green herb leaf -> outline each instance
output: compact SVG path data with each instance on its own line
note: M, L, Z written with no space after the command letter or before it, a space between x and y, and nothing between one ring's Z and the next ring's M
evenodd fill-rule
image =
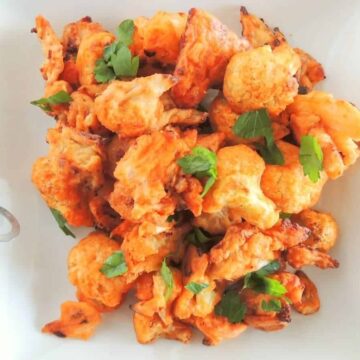
M264 300L262 301L261 306L264 311L271 312L278 312L282 309L281 302L279 299L272 299L267 302Z
M115 251L114 253L107 258L100 270L100 272L104 274L107 278L113 278L122 275L127 272L128 268L125 259L125 257L122 251Z
M67 226L67 224L66 220L61 213L61 212L56 209L52 208L50 208L50 210L56 221L59 227L64 233L64 234L68 236L73 236L71 237L75 238L75 236Z
M287 219L291 218L292 214L290 213L280 212L280 218L283 219Z
M257 144L257 148L264 159L268 164L283 165L284 163L284 159L283 155L276 145L274 139L271 125L271 121L266 109L258 109L260 110L250 111L239 116L233 128L233 133L238 136L245 139L251 139L257 137L264 137L265 139L266 146L261 144Z
M182 169L185 174L191 174L200 179L207 177L208 179L205 185L201 196L205 196L208 191L214 184L217 178L217 159L216 154L212 151L204 147L200 146L195 146L190 155L185 156L177 161L178 164Z
M121 46L117 52L112 54L110 61L111 65L114 70L116 77L136 76L138 70L139 62L139 58L137 57L132 58L130 50L125 46Z
M301 138L300 151L299 158L301 163L303 167L304 175L308 176L313 183L317 182L320 178L320 172L323 168L323 153L321 148L317 140L312 136L308 135Z
M116 76L113 69L109 66L107 64L103 59L99 59L96 63L94 71L96 81L99 83L106 83L116 78Z
M160 273L164 282L166 286L165 298L167 301L170 297L173 291L174 284L173 275L170 269L167 265L166 262L166 258L165 258L162 263L161 270L160 268Z
M258 270L256 272L257 275L262 276L266 276L270 274L274 273L280 270L280 265L279 261L275 260L272 261Z
M52 110L51 106L54 105L64 104L68 103L72 101L70 94L65 91L62 90L47 98L41 98L37 100L31 101L31 104L39 107L43 110L47 112L49 112Z
M259 293L263 293L271 295L276 297L280 297L287 293L287 289L277 280L273 279L263 276L261 276L256 273L250 273L250 276L245 277L245 281L244 286L253 290Z
M201 291L209 286L208 284L204 283L189 282L185 287L188 290L194 293L195 294L199 294Z
M224 293L224 294L220 302L216 305L215 310L215 314L219 316L223 316L227 318L230 323L238 323L242 321L245 315L246 311L246 304L241 300L238 291L228 291Z
M118 27L117 31L118 35L118 41L122 43L127 46L131 45L133 41L133 36L135 27L134 22L133 20L129 19L122 21L121 23Z

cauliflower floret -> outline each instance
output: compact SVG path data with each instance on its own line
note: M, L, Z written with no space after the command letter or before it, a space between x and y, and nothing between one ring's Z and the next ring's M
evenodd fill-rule
M142 17L135 19L135 31L134 42L132 46L133 53L151 62L159 62L166 65L167 64L175 65L180 51L180 39L185 29L187 19L187 15L184 13L170 13L162 11L158 11L152 18L146 20Z
M204 97L208 88L213 85L218 85L222 83L226 66L232 55L239 51L248 49L248 42L244 39L239 38L217 19L203 10L193 8L189 12L186 28L181 41L181 48L174 74L180 80L171 90L172 96L176 104L181 107L196 107Z
M326 173L322 171L320 179L316 183L312 182L308 176L304 175L304 171L299 159L299 148L291 144L278 140L277 145L284 156L285 161L284 165L267 165L261 180L261 188L266 196L271 199L282 212L291 213L298 213L307 208L314 206L319 199L323 187L327 179Z
M208 277L206 273L209 261L209 255L205 254L199 255L197 249L193 246L189 246L186 253L183 263L186 266L184 271L185 275L183 281L184 285L188 284L192 282L199 284L205 284L208 286L203 289L197 294L196 294L184 287L178 297L175 304L174 311L175 316L181 320L190 318L192 316L203 317L213 312L216 304L220 301L223 288Z
M134 144L119 161L115 170L114 175L117 180L115 184L115 188L110 197L110 205L124 218L130 220L137 221L147 214L159 215L165 217L173 214L176 204L176 200L169 190L179 173L179 167L176 163L176 160L189 152L196 142L196 131L190 131L181 135L173 131L166 131L162 132L155 132L150 135L144 135L138 138Z
M231 219L229 214L227 208L223 208L221 211L214 213L207 213L203 212L200 216L194 218L193 223L194 225L203 229L209 233L217 235L218 234L224 234L229 226L236 222L232 219Z
M296 245L306 240L309 234L308 230L298 225L292 224L288 221L282 221L274 228L263 231L245 222L241 224L230 226L227 231L224 238L210 250L208 275L211 279L220 280L226 279L231 281L236 280L243 276L247 273L258 269L265 263L279 257L279 252Z
M120 244L100 232L93 232L83 239L75 246L71 250L68 257L68 277L70 282L77 287L82 295L91 300L95 300L100 304L113 308L122 303L124 297L131 287L136 276L130 273L129 269L124 275L111 278L107 278L100 270L107 258L117 251L121 250Z
M266 46L235 54L231 59L226 69L224 81L224 95L233 110L240 113L262 108L266 108L270 114L276 116L289 105L297 94L298 88L298 84L294 76L300 66L300 61L298 55L287 45L280 46L272 50L271 46Z
M323 150L324 156L324 169L330 178L334 179L342 175L345 169L355 163L360 153L356 142L360 141L360 111L353 105L345 101L334 99L332 95L324 92L314 91L306 95L300 95L295 98L293 103L287 108L287 112L290 116L290 125L299 144L303 135L313 135L318 141Z
M94 32L88 36L84 37L80 43L76 59L76 66L78 71L80 84L83 85L87 85L96 84L96 81L94 73L95 66L98 59L102 58L103 54L104 48L110 44L115 41L115 36L108 32L103 31L101 32Z
M33 166L32 175L32 181L37 187L48 206L57 210L62 214L70 225L77 226L92 226L94 223L92 215L89 208L89 201L95 194L96 190L100 188L104 183L102 162L104 155L100 140L97 136L78 132L74 129L66 127L58 127L48 131L47 139L50 146L49 156L38 159Z
M222 93L219 93L217 97L212 101L209 114L212 127L217 131L221 132L225 135L225 139L228 144L250 144L255 142L259 140L259 138L247 139L241 138L237 136L233 133L232 129L236 122L236 121L240 114L238 114L232 110L228 102L224 97ZM288 135L290 131L286 125L282 123L277 119L273 119L272 124L273 135L276 141Z
M61 314L60 319L47 324L42 328L42 332L46 333L50 333L62 338L64 337L75 338L85 340L89 339L93 334L96 328L101 323L101 316L97 310L89 304L84 302L79 302L67 301L61 305Z
M57 80L64 69L63 52L63 47L60 41L56 35L49 22L45 18L41 16L36 16L36 25L35 29L38 37L40 39L45 60L40 70L44 79L49 83L52 83Z
M203 209L204 213L215 213L227 208L230 216L234 219L238 219L243 218L250 223L255 225L263 229L272 227L279 220L279 213L276 209L274 203L264 195L260 187L260 180L265 168L265 164L262 158L253 150L245 145L238 145L230 147L225 147L220 149L217 154L217 162L218 178L215 184L204 198Z

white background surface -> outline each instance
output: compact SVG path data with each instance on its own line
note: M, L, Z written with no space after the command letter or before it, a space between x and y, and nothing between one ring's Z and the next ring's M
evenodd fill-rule
M249 9L284 31L291 43L308 51L324 64L327 76L323 88L360 106L360 2L355 0L247 1L189 1L59 0L0 0L0 204L13 212L21 222L21 235L10 243L0 243L0 359L4 360L121 359L139 360L214 359L237 358L243 360L253 359L332 360L354 360L360 358L360 292L359 269L360 247L359 242L360 164L355 165L339 180L327 184L319 208L331 211L340 223L341 237L333 253L342 265L338 270L323 271L316 269L308 270L318 286L322 301L320 313L310 317L293 316L293 321L286 330L276 333L266 333L250 330L234 340L224 342L218 347L204 347L198 335L191 344L185 345L173 341L161 340L154 344L145 346L137 344L132 326L130 310L125 306L115 314L107 314L92 340L85 342L61 339L40 334L41 325L58 317L59 306L63 301L74 298L74 290L66 279L66 257L75 240L63 236L56 226L48 210L30 182L31 165L35 158L48 152L44 139L47 129L54 121L28 102L43 96L43 82L38 70L42 61L42 53L36 36L30 33L36 15L42 13L50 20L60 35L64 24L89 14L113 31L121 19L153 14L158 9L172 11L181 10L186 11L191 7L200 7L211 11L234 30L240 33L239 16L239 5L246 5Z

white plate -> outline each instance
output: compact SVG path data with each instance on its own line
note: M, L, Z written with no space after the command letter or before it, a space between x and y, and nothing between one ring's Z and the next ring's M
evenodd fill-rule
M212 12L233 29L239 33L239 6L245 5L253 12L265 18L270 24L280 26L292 44L308 51L323 63L328 76L322 87L360 106L360 2L356 0L309 0L295 1L259 0L187 1L87 0L36 0L0 0L0 72L0 204L13 212L21 223L21 235L9 243L0 243L0 360L7 360L120 359L217 359L221 358L295 360L314 359L360 359L360 289L358 261L360 257L359 235L360 164L353 166L341 179L327 184L319 208L331 211L339 221L342 236L332 254L342 263L338 270L323 271L316 269L309 271L319 288L322 304L320 313L309 317L294 316L293 321L287 329L276 333L266 333L250 330L234 340L224 342L218 347L204 347L198 337L189 345L167 340L161 340L152 345L142 346L136 342L130 318L130 310L125 306L115 314L106 315L95 336L88 342L61 339L40 334L40 328L44 323L57 317L60 303L68 299L74 299L74 290L66 278L66 257L75 240L62 236L48 210L30 181L31 166L35 158L46 153L47 149L44 139L47 128L54 122L28 103L43 95L43 83L38 69L42 61L42 53L35 35L29 33L36 15L41 13L48 17L58 32L65 23L89 15L112 30L122 19L153 14L156 10L185 11L192 7L200 7Z

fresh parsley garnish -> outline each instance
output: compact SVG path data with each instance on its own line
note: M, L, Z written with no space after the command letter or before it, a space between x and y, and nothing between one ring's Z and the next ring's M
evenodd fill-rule
M299 158L301 163L303 167L304 175L308 176L313 183L317 182L320 178L320 172L323 168L323 153L321 148L319 144L314 136L306 135L301 138L300 151Z
M208 284L204 283L189 282L185 287L188 290L194 293L195 294L199 294L201 291L209 286Z
M64 234L68 236L73 236L71 237L75 238L75 236L72 232L67 226L67 224L66 220L61 213L61 212L56 209L52 208L50 208L50 210L56 221L59 227L64 233Z
M255 271L256 274L260 276L266 276L274 273L280 270L280 265L279 261L275 260L273 260L266 265L259 269L260 270Z
M125 257L122 251L115 251L114 253L107 258L103 265L100 269L100 272L104 274L107 278L113 278L122 275L127 272L128 268L125 259Z
M46 98L41 98L37 100L31 101L31 104L37 106L44 111L48 112L52 111L52 105L66 104L72 101L70 94L65 91L61 90L55 94Z
M130 18L122 22L117 29L118 37L118 41L105 47L102 58L96 61L96 65L94 70L95 78L99 83L105 83L116 78L127 77L132 77L136 76L139 66L139 57L137 56L133 57L128 47L133 42L134 26L134 22Z
M280 215L279 215L281 219L287 219L291 218L292 214L291 213L281 212L280 211Z
M226 317L230 323L240 323L243 319L247 310L246 305L241 299L237 290L231 290L224 293L220 302L216 305L215 310L215 315Z
M162 263L161 269L160 270L160 274L166 286L165 297L165 298L167 301L170 297L173 291L174 283L173 275L170 268L167 266L166 262L166 258L165 258Z
M223 236L219 235L211 236L211 235L204 232L201 228L195 227L186 235L185 240L186 241L198 248L199 248L204 252L208 251L214 244L220 240Z
M271 121L266 109L255 110L247 112L239 116L232 130L235 135L245 139L250 139L258 137L265 137L265 145L261 144L256 144L257 149L268 164L281 165L285 164L283 155L275 143L271 125Z
M279 299L272 299L267 302L268 301L263 300L261 304L261 308L265 311L270 312L278 312L282 309L281 302Z
M182 158L177 160L178 165L180 166L185 174L191 174L200 179L207 178L207 180L201 195L203 198L209 190L214 184L217 178L217 160L216 153L204 147L200 146L195 146L190 155L185 156Z

